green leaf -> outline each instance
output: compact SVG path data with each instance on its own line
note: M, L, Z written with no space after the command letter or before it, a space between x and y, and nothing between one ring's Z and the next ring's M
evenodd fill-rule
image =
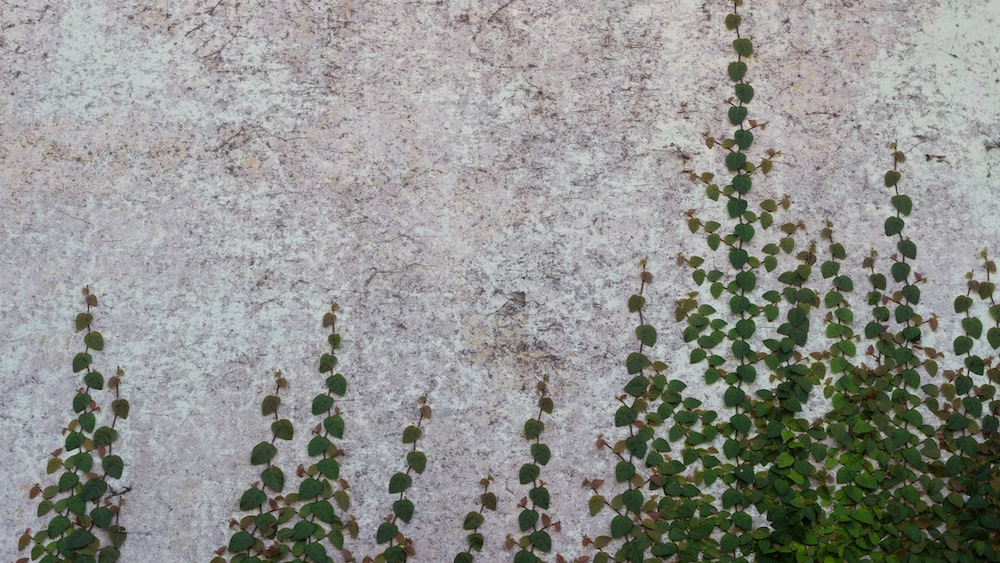
M103 471L109 476L116 479L120 478L123 472L124 463L121 457L117 455L108 455L101 460Z
M629 355L626 360L626 367L628 375L633 375L642 371L646 367L650 365L649 359L643 354L637 352L629 353Z
M315 435L310 441L307 446L307 454L312 457L324 454L330 447L332 443L329 439L321 435Z
M632 478L636 471L635 465L627 461L621 461L615 465L615 477L618 482L625 482Z
M83 380L86 386L92 389L99 390L103 389L104 380L103 376L100 372L96 371L90 371L84 375Z
M656 329L650 325L641 325L635 328L635 332L636 336L643 345L651 347L655 345L657 337Z
M726 155L725 162L728 170L733 171L740 170L746 162L747 158L746 154L739 152L731 152Z
M727 30L732 31L738 28L741 22L741 16L737 14L731 13L726 15L725 20L725 25Z
M742 404L746 401L746 395L743 390L733 386L729 386L724 393L724 404L728 407L733 407Z
M80 481L79 476L75 472L67 471L60 476L57 485L59 492L64 492L71 489L77 485Z
M81 352L76 354L73 359L72 364L72 369L74 373L80 372L85 369L91 365L93 359L90 354Z
M550 504L550 495L548 489L542 486L536 487L529 490L528 497L538 508L544 509L548 509Z
M102 529L106 529L111 525L113 518L113 514L109 507L104 506L95 508L91 511L90 516L95 525Z
M891 198L891 205L904 216L908 216L912 211L912 201L909 196L903 195L896 195Z
M745 38L738 38L733 41L732 45L734 49L739 55L743 57L748 57L752 55L753 49L752 44L750 40Z
M892 169L891 171L886 172L884 179L884 183L886 187L891 187L896 186L901 178L901 173Z
M405 473L400 472L396 472L389 480L388 492L391 494L395 494L403 492L409 488L412 484L412 477Z
M736 84L734 88L736 97L744 104L750 103L754 96L754 91L752 87L748 84L740 83Z
M323 426L328 435L338 439L342 438L344 433L345 423L343 419L340 415L333 415L325 418L323 422Z
M74 432L68 433L64 442L64 447L67 451L71 451L75 449L80 448L84 443L86 439L84 435L79 432Z
M418 441L422 434L422 430L418 427L414 425L409 425L404 429L402 437L402 442L405 444L412 444Z
M962 404L968 414L973 417L981 417L982 413L982 401L976 397L964 397L962 400Z
M753 527L752 519L750 515L744 512L737 512L732 515L733 524L739 528L745 531L751 531Z
M545 530L537 530L529 535L529 541L532 546L543 552L549 552L552 547L552 543L551 538Z
M271 425L271 430L276 438L286 440L292 440L294 432L292 422L287 419L281 419L273 422Z
M544 423L541 421L533 418L526 421L523 429L525 438L528 440L533 440L539 437L542 433L544 429Z
M750 147L753 141L754 137L753 133L749 130L741 129L734 132L734 139L737 145L741 150L745 150ZM740 175L739 178L745 178L749 181L749 176ZM736 182L736 178L734 178L734 186Z
M953 413L949 418L945 426L946 430L957 431L964 430L969 427L970 422L968 418L959 413Z
M281 406L281 397L274 395L268 395L260 404L260 412L261 416L269 416L277 412L279 407Z
M93 542L95 538L92 534L84 529L79 528L76 529L67 536L63 544L63 547L69 550L75 550L86 546Z
M745 414L740 413L734 415L730 418L730 422L737 431L741 434L748 435L751 425L751 419Z
M978 290L978 293L981 299L987 300L992 296L996 288L995 284L992 282L980 282Z
M648 386L648 379L641 375L636 375L626 384L623 390L628 394L634 397L638 397L644 395Z
M303 540L312 536L318 526L317 524L307 521L299 521L293 526L290 538L294 541Z
M875 477L867 473L858 473L854 478L854 482L861 487L868 489L875 489L879 486Z
M323 353L320 359L319 368L319 373L325 373L329 372L333 370L337 363L337 359L335 355L328 353Z
M729 254L729 261L733 268L737 270L741 269L747 262L749 258L747 250L740 248L731 248Z
M991 327L987 332L987 340L991 347L995 350L1000 348L1000 328L996 327Z
M600 495L593 495L588 502L588 508L591 516L595 516L602 510L605 505L605 498Z
M884 224L884 231L886 236L893 236L899 234L903 229L906 223L901 218L895 217L888 217Z
M267 495L263 491L256 487L252 487L244 492L239 502L240 510L246 511L258 508L267 501Z
M87 409L92 399L89 394L80 392L75 395L72 403L73 411L76 413L80 413Z
M539 476L541 472L541 468L537 465L532 463L522 465L519 471L519 483L523 485L533 483Z
M482 504L484 509L491 510L497 510L497 496L492 493L484 493L479 496L479 503Z
M540 443L532 443L530 449L532 458L538 465L546 465L549 461L551 457L551 450L546 444Z
M282 492L285 481L285 478L282 470L276 466L271 466L264 469L261 474L261 479L264 485L275 492Z
M734 81L740 81L746 74L748 69L746 63L739 61L729 63L727 70L730 78Z
M626 516L622 515L616 515L612 520L610 527L610 530L612 538L620 538L628 534L633 528L634 524L632 520Z
M828 308L832 308L840 305L843 301L843 294L835 291L829 291L824 297L824 305ZM827 325L827 336L833 338L839 336L839 334L831 334L831 330L835 330L835 327L842 328L841 325Z
M326 458L317 462L317 468L324 477L335 480L339 478L339 464L334 458Z
M635 514L640 513L644 500L642 492L637 489L628 489L622 493L622 501L627 510Z
M71 521L66 516L58 515L51 519L47 528L47 533L49 537L55 539L60 537L71 526Z
M481 513L474 511L470 511L466 515L462 526L464 530L474 530L482 525L486 519Z
M900 253L900 254L909 259L915 259L917 255L917 249L916 245L912 240L908 239L904 239L897 243L897 249Z
M748 113L748 108L744 106L731 106L728 111L728 116L729 120L732 125L740 125L745 121Z
M628 301L628 309L630 313L635 313L640 311L644 307L645 303L645 297L638 295L632 295Z
M966 312L970 309L973 304L972 299L966 296L957 296L954 301L954 307L955 313L961 314Z
M401 563L405 562L407 556L405 551L401 546L398 545L387 548L382 555L383 555L386 563Z
M422 474L425 470L427 461L424 453L418 450L412 450L406 454L406 463L415 473Z
M963 335L955 338L953 345L954 347L954 353L957 355L964 355L970 352L974 344L973 340L967 336Z
M523 509L518 516L518 523L520 531L526 531L532 529L537 523L539 518L539 514L537 511L529 509Z
M614 419L616 427L628 426L634 422L638 418L638 414L635 410L624 405L621 405L616 411Z
M338 373L326 378L325 383L329 391L335 395L342 396L346 393L346 389L347 383L345 378L342 374Z
M319 393L312 399L311 411L313 415L319 415L330 411L335 403L335 398L325 393Z
M78 313L75 319L75 328L77 332L81 331L87 328L93 321L93 315L89 313Z
M979 339L982 335L982 331L983 327L982 323L978 318L972 317L966 317L962 319L961 324L963 329L968 335L974 339Z
M736 218L742 216L746 211L748 207L748 203L746 199L733 198L728 200L727 205L727 212L731 218ZM727 155L727 162L729 161L729 157ZM729 153L733 155L738 153Z
M903 262L894 262L890 268L894 281L899 282L905 282L911 270L910 264Z
M306 500L314 498L321 494L324 488L324 483L316 479L309 477L307 477L300 483L298 493L300 499Z
M404 498L395 501L392 506L393 512L399 519L406 523L410 523L415 509L414 504L411 500Z
M757 280L756 274L752 271L743 271L736 274L735 281L738 287L742 290L748 292L752 291L756 288Z
M102 334L96 331L90 331L84 337L84 344L89 348L96 351L101 351L104 347L104 340Z
M272 444L268 442L260 442L252 449L250 463L253 465L259 465L269 462L277 453L277 448Z
M114 428L107 426L102 426L95 431L93 435L93 442L95 446L104 446L113 444L118 437L118 433Z
M112 413L117 417L123 419L127 419L129 415L130 410L130 406L129 402L125 399L116 399L112 401Z
M127 539L127 534L124 527L116 524L111 526L108 531L108 536L115 548L121 547Z
M228 548L229 552L234 553L245 551L250 548L256 543L256 539L252 535L245 531L239 531L232 536Z
M108 489L108 484L102 479L98 478L94 478L88 480L83 486L79 494L80 498L85 501L90 501L98 499L106 493Z
M309 543L304 547L303 554L306 558L316 563L326 563L328 560L326 549L323 544L316 542ZM250 563L248 560L243 563Z
M744 195L750 191L752 187L752 182L751 177L747 174L738 174L733 177L733 186L737 193ZM750 134L749 140L746 134L741 135L742 130L736 132L735 136L739 145L741 140L748 145L752 138L752 134ZM743 132L749 134L749 131ZM741 145L741 148L746 148Z
M853 281L847 276L837 276L834 280L834 285L839 291L848 292L853 291Z

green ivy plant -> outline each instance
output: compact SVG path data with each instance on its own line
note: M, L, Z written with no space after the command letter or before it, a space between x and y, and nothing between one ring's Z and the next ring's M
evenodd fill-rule
M514 563L534 563L542 560L537 554L547 554L553 550L553 540L549 531L561 531L561 523L553 519L552 515L546 512L550 507L551 495L541 476L542 467L548 464L552 455L550 447L540 440L545 428L544 415L551 414L555 405L548 393L548 377L544 376L535 387L539 394L537 414L526 421L523 426L523 436L529 443L530 460L522 465L518 472L519 485L530 487L527 493L518 503L517 532L521 536L516 538L511 534L507 535L504 545L506 551L517 549L513 556ZM467 536L467 548L453 559L455 563L470 563L474 560L473 551L480 552L484 544L484 536L477 531L484 521L483 510L487 508L495 511L497 502L494 494L487 491L492 475L480 481L485 491L480 498L480 509L467 513L462 524L463 529L470 532ZM557 555L557 561L565 561L561 555Z
M693 173L692 180L703 189L711 210L686 212L687 227L705 241L706 255L678 256L679 264L689 268L694 289L677 297L673 320L690 351L689 366L674 368L650 356L660 334L648 316L646 289L654 280L643 259L636 292L627 299L627 309L638 317L634 350L625 358L622 389L608 434L597 437L598 455L614 456L614 476L585 480L581 509L607 518L606 533L584 540L578 563L677 561L921 562L1000 561L1000 403L995 386L1000 379L1000 303L996 302L995 265L984 249L982 271L968 274L966 289L954 299L954 324L959 330L945 350L930 347L940 317L919 311L927 279L914 270L918 247L905 231L914 203L901 189L904 152L890 145L891 168L882 177L892 211L881 228L896 251L882 259L873 251L851 257L828 221L817 240L804 239L805 223L785 218L791 198L759 198L753 184L765 181L781 152L760 149L756 138L767 125L749 117L755 92L747 78L754 45L742 32L741 0L730 0L723 24L734 35L727 72L733 95L726 100L726 119L732 130L720 139L706 133L706 146L719 150L722 172ZM345 418L336 402L347 392L347 379L335 371L341 339L335 328L337 305L322 317L330 350L318 359L324 389L313 398L312 414L318 418L306 451L310 462L295 469L297 485L286 488L286 474L276 463L279 442L293 439L294 423L280 415L284 376L275 373L275 391L264 398L260 412L271 419L271 437L251 448L250 463L262 472L238 500L244 516L231 522L233 533L211 563L357 561L344 542L362 533L350 510L349 485L340 475ZM73 360L74 372L86 371L66 440L67 461L55 453L48 472L64 470L57 485L32 490L43 497L38 514L56 513L46 530L22 535L21 550L31 545L33 561L116 561L125 533L117 521L120 496L106 482L121 475L122 460L111 454L115 420L128 416L127 402L117 397L117 377L107 382L114 395L111 425L98 427L90 391L102 389L104 379L90 369L90 350L100 350L104 339L90 329L92 296L87 294L88 311L77 318L87 349ZM516 477L527 492L517 504L517 524L502 546L514 563L534 563L552 556L560 522L548 512L552 495L541 476L554 451L540 439L554 407L545 378L538 383L538 411L522 425L529 456ZM417 557L414 542L402 529L416 514L407 493L428 462L417 446L432 409L421 398L417 422L404 428L405 468L388 479L393 511L372 533L382 552L361 561L397 562ZM479 507L454 524L466 533L466 545L454 556L455 563L470 563L490 545L481 530L487 512L498 508L491 475L480 481ZM103 474L91 472L95 452L102 461ZM721 408L706 406L708 396L719 397ZM862 276L850 274L851 263L861 266ZM110 545L103 544L95 532L106 532ZM701 399L688 386L697 379Z
M211 563L224 563L228 552L230 563L248 563L288 561L326 562L332 560L330 553L339 553L342 561L357 561L355 557L345 546L345 533L355 539L360 531L357 521L350 512L349 484L341 475L340 459L343 453L335 441L343 438L346 423L336 400L347 392L347 380L342 373L333 373L338 363L336 352L341 346L341 336L336 330L338 306L334 303L322 319L322 326L331 330L327 340L330 350L319 357L318 372L325 377L323 390L312 399L311 413L320 419L312 429L306 452L312 463L299 465L295 472L299 484L287 492L285 473L274 461L278 453L276 442L293 440L294 426L290 419L280 417L281 398L278 393L289 384L280 371L275 374L275 392L262 399L261 415L273 417L270 440L261 441L250 451L251 466L263 466L259 481L252 483L239 499L239 509L251 513L238 520L232 520L230 526L235 530L227 546L220 547ZM376 543L386 547L374 557L363 557L364 562L389 563L403 561L415 553L412 541L399 526L411 521L415 510L414 503L405 495L413 483L413 474L422 474L427 464L426 455L416 447L423 433L422 422L431 418L432 410L424 397L420 397L418 422L404 428L401 441L411 449L405 454L405 470L396 472L389 478L388 493L396 496L390 517L381 523L375 533Z
M874 251L861 260L870 288L854 299L855 280L840 269L849 256L828 222L819 241L799 242L802 223L776 219L790 201L755 198L752 187L769 173L779 152L768 150L750 159L762 124L748 117L755 91L746 79L754 45L741 34L740 0L725 18L736 57L726 68L734 90L726 113L733 132L720 141L706 134L706 145L723 151L724 173L691 174L711 202L722 204L718 221L688 211L688 227L705 238L708 256L680 256L698 289L678 298L674 320L684 325L682 337L691 346L690 365L699 371L710 393L722 397L723 410L708 410L667 367L644 353L657 342L657 330L645 320L644 287L653 280L643 261L639 291L628 300L628 309L639 316L637 350L626 358L627 382L613 421L626 437L598 443L618 458L614 479L623 489L608 498L592 483L591 513L613 512L608 534L586 541L599 550L593 561L703 560L754 561L980 561L1000 559L1000 487L997 383L1000 373L991 354L1000 346L1000 309L994 300L996 265L983 252L984 274L968 274L968 291L954 299L962 330L950 349L957 367L942 368L948 354L924 345L921 338L937 328L937 317L917 313L925 278L912 269L918 247L903 231L914 204L900 189L903 152L891 145L892 168L883 175L893 211L882 229L897 247L882 270ZM806 408L819 404L817 417Z
M103 374L95 369L93 353L103 351L105 342L102 333L93 329L94 318L93 309L98 306L98 299L87 287L83 291L86 309L75 317L75 331L84 333L83 340L84 349L72 358L72 373L82 373L83 386L77 389L72 401L73 417L63 429L63 446L52 453L46 468L47 474L54 476L55 482L46 486L34 484L28 496L33 499L38 498L37 517L49 519L47 526L33 533L29 528L19 537L18 546L20 551L30 548L30 559L44 563L71 561L75 563L111 563L119 560L121 547L126 539L126 530L119 522L123 494L130 490L117 484L125 468L124 459L113 451L119 440L117 422L129 416L129 402L120 396L120 382L125 373L118 367L115 375L106 379ZM29 559L24 556L17 563L26 563Z

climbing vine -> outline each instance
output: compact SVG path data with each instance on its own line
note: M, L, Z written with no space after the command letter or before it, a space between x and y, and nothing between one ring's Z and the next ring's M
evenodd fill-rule
M931 282L916 270L918 245L907 233L914 203L902 188L905 153L893 142L887 152L891 166L881 177L891 211L880 229L894 250L889 256L844 247L832 222L821 223L818 239L807 239L807 221L788 218L793 197L759 197L757 188L773 173L782 153L759 147L767 123L750 117L756 93L749 80L754 44L743 32L742 0L731 0L720 20L733 35L726 73L732 94L725 100L726 135L704 135L706 146L719 152L719 171L691 174L692 183L704 192L707 210L687 210L684 219L692 235L705 241L704 253L678 256L678 263L690 271L691 290L675 297L673 322L688 351L687 365L670 366L652 356L661 334L646 290L655 279L645 259L640 264L637 290L623 304L636 319L633 350L624 358L621 391L607 431L597 436L597 455L614 459L613 475L585 480L579 509L606 520L603 534L585 538L576 562L719 561L1000 561L1000 401L997 397L1000 305L996 300L996 264L985 249L948 315L924 311L921 297ZM417 510L408 493L429 462L418 446L432 411L421 397L415 422L402 431L405 465L388 478L392 512L373 530L361 530L350 510L349 484L340 474L345 452L337 445L349 427L349 414L340 408L349 384L338 368L337 305L322 320L329 348L317 361L321 389L311 402L312 426L305 461L292 471L296 485L288 487L277 446L293 439L295 424L283 415L281 393L290 382L278 371L273 390L261 402L261 414L271 420L269 436L252 447L248 462L261 472L237 500L228 544L218 549L212 563L357 561L346 543L362 533L371 534L381 551L360 560L381 563L418 559L417 541L404 532ZM63 443L47 464L57 483L32 487L31 498L40 498L37 516L50 518L46 528L21 535L18 547L40 561L117 562L126 534L119 522L123 490L112 485L123 474L124 460L112 450L118 439L117 421L128 417L128 402L118 396L121 373L107 380L93 368L92 353L103 349L103 336L92 328L96 297L85 290L86 309L75 321L86 348L72 359L73 373L84 373ZM453 522L466 536L453 561L468 563L483 554L520 563L567 559L555 548L561 524L549 511L552 499L542 471L558 453L541 440L555 407L545 377L539 383L537 409L522 426L529 453L516 478L490 475L480 481L479 505ZM516 506L517 521L504 541L485 537L482 526L499 501L491 486L502 479L527 489ZM947 326L959 330L942 350L931 346L932 335ZM110 412L99 407L98 391L110 401Z
M82 291L86 309L75 316L75 330L83 333L83 350L74 355L71 364L73 374L82 374L82 386L78 388L72 400L73 417L63 429L63 445L51 453L45 473L55 476L55 482L45 486L38 484L32 486L29 497L38 500L37 517L48 519L47 526L33 533L29 528L19 537L18 548L21 552L30 546L30 560L48 563L65 561L109 563L119 561L120 549L127 539L126 528L119 523L124 494L129 490L118 484L125 470L125 460L114 451L119 441L118 421L129 418L130 405L120 394L120 385L125 373L119 367L109 379L96 369L94 353L104 350L105 341L102 333L94 329L94 310L98 305L97 296L87 287ZM17 561L23 563L29 560L25 557Z

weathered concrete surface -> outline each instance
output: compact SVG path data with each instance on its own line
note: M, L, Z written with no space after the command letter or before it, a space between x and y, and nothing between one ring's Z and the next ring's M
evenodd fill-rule
M656 351L697 388L697 377L684 371L687 353L671 324L673 300L692 288L686 272L673 264L676 253L704 250L686 231L683 212L691 207L713 212L683 170L718 170L720 155L702 144L702 131L724 135L730 37L721 26L727 2L614 0L210 2L17 1L0 3L0 221L3 330L0 369L8 384L0 399L6 502L0 512L0 558L13 560L18 532L39 525L26 491L43 476L47 453L58 447L77 380L68 361L83 346L70 325L88 283L102 299L97 322L109 343L98 359L107 374L119 363L127 372L123 390L134 406L119 451L127 460L126 561L199 561L228 540L239 494L257 475L247 462L251 446L268 434L258 409L274 370L282 369L293 385L284 402L306 438L308 401L319 385L314 369L325 340L318 321L332 299L343 305L341 369L350 381L345 468L357 516L370 533L392 503L384 484L402 462L401 428L416 417L416 398L426 393L435 411L423 444L431 463L412 491L418 514L410 529L422 561L448 561L462 544L461 517L475 502L478 479L492 472L503 509L487 518L487 561L497 561L519 497L516 469L528 455L518 429L532 411L534 379L548 373L557 410L544 435L557 454L545 471L563 527L557 549L575 555L583 532L596 533L604 522L587 517L581 479L606 475L612 460L592 453L595 435L614 432L611 419L635 320L623 309L644 255L656 276L649 312L662 335ZM1000 241L995 192L1000 171L999 3L983 0L749 1L744 31L756 42L749 78L758 92L750 116L770 123L758 141L784 153L761 193L790 196L813 236L828 217L857 262L880 240L888 195L879 186L893 138L910 154L904 184L917 206L912 235L920 243L920 270L942 286L924 291L944 311L982 247ZM306 441L300 439L280 457L293 468ZM371 551L371 535L351 546L357 555Z

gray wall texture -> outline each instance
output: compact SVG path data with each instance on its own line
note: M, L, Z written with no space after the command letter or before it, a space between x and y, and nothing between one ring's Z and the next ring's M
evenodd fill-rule
M628 316L624 301L638 286L638 262L646 255L657 282L649 289L649 319L662 333L655 352L699 393L671 308L694 284L674 256L704 249L686 230L684 210L717 213L685 171L719 171L721 155L704 147L702 132L724 135L730 36L721 24L728 2L695 0L414 0L186 1L12 0L0 2L0 281L2 292L0 435L4 441L0 558L14 560L18 533L39 524L27 495L71 416L70 399L80 383L68 363L83 344L71 327L86 284L102 299L96 322L109 344L97 360L107 374L119 363L126 372L122 390L133 406L118 451L126 458L125 561L205 562L228 538L239 495L258 475L248 462L251 445L270 435L258 407L279 368L290 380L285 413L298 423L296 445L280 449L287 469L304 459L309 400L321 384L315 369L326 338L318 321L333 299L343 307L341 370L349 380L345 466L358 519L371 533L350 546L357 555L372 551L374 526L389 512L388 475L402 467L401 429L416 418L418 397L426 394L435 411L422 442L431 464L412 490L418 513L410 529L421 561L447 561L463 544L461 517L476 505L478 479L492 472L502 509L487 519L487 561L500 561L503 537L515 529L516 469L528 456L519 428L534 409L534 380L548 373L556 409L545 436L556 454L545 472L564 531L555 537L560 552L579 555L580 538L607 525L586 515L585 477L608 477L611 460L593 450L597 434L616 435L611 422L636 319ZM784 153L759 193L788 196L813 237L828 218L856 264L874 246L889 254L881 233L889 196L880 185L894 138L909 155L902 188L917 202L910 233L918 242L928 307L945 312L981 248L1000 242L996 189L1000 166L1000 33L1000 3L993 0L750 0L743 30L756 44L748 78L757 90L750 117L769 122L758 143Z

